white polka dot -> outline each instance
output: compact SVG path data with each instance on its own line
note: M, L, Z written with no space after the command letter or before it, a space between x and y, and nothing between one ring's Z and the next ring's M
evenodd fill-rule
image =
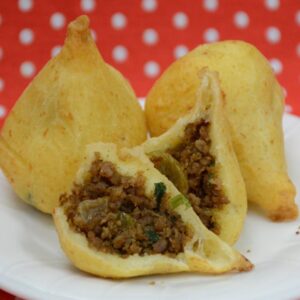
M157 1L155 0L142 0L141 5L142 9L147 12L152 12L156 10L157 6Z
M128 56L128 51L123 45L119 45L115 47L114 48L112 52L112 56L115 61L120 63L126 61L126 60Z
M280 60L276 58L272 58L271 60L270 58L270 63L273 70L275 74L279 74L281 73L283 68L282 64Z
M26 28L22 30L21 30L19 34L19 39L20 43L24 45L28 45L32 43L34 39L34 34L32 30L27 28Z
M291 111L293 110L291 105L285 105L285 112L289 113L293 112Z
M248 14L242 11L238 11L240 12L235 13L234 17L234 21L235 25L239 28L246 28L249 24L249 19Z
M219 40L219 33L216 29L212 28L209 28L205 30L203 36L204 41L210 43L210 42L214 42Z
M118 13L113 14L111 18L111 23L113 28L118 29L116 30L122 29L126 26L127 22L127 20L126 16L122 13L118 12Z
M284 87L282 87L283 94L285 98L286 98L288 94L286 88Z
M300 42L296 47L296 52L299 57L300 57Z
M0 62L3 58L4 54L3 48L1 47L0 47Z
M185 55L186 53L187 55L188 49L185 45L179 45L175 47L174 52L174 57L177 59Z
M267 9L272 10L277 10L279 8L280 4L280 0L265 0L265 5Z
M85 12L92 12L95 8L96 4L94 0L81 0L81 9Z
M33 76L35 72L36 69L34 64L33 63L29 61L26 61L22 63L20 67L20 72L23 77L28 78Z
M20 11L25 12L27 12L31 10L33 6L33 1L31 0L19 0L18 2L18 6L20 10Z
M273 27L268 27L266 31L266 38L271 44L275 44L279 42L281 38L281 34L280 30L276 27L275 27L271 26Z
M173 23L174 27L176 27L178 29L183 29L187 27L189 21L187 15L185 13L181 12L177 12L173 17Z
M146 76L151 78L155 77L159 74L160 70L160 67L158 63L154 61L151 61L147 62L144 66L144 72Z
M204 0L203 2L203 6L206 11L208 11L212 12L217 10L218 8L218 0Z
M54 56L58 55L61 50L62 47L58 45L56 46L54 46L51 51L51 57L56 57Z
M4 118L7 112L6 108L2 105L0 105L0 118Z
M296 23L300 26L300 11L299 9L296 13L295 18Z
M53 14L52 15L50 19L50 24L53 29L58 30L64 27L64 26L66 22L65 16L61 13L57 12Z
M93 29L91 29L91 34L94 41L97 41L97 34L95 30Z
M158 34L156 30L152 29L146 29L143 33L143 42L148 45L153 45L157 43L158 39Z
M0 92L4 90L4 86L5 84L3 79L1 77L0 80Z

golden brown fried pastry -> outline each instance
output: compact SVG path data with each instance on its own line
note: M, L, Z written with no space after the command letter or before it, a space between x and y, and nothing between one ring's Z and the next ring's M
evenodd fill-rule
M282 124L283 106L283 93L267 61L257 49L251 45L241 41L226 41L207 45L199 46L184 57L172 64L155 84L148 95L146 105L146 117L151 134L157 136L165 131L180 117L184 115L192 109L196 99L195 93L199 85L198 73L204 66L219 73L221 87L225 96L225 111L230 124L233 143L246 185L248 200L258 204L271 219L277 221L297 218L298 210L294 201L295 195L295 188L288 176L284 154Z
M51 213L58 202L59 195L69 187L80 164L83 150L87 144L98 141L113 142L117 144L130 147L139 144L146 139L146 127L143 113L131 88L126 79L118 72L104 62L91 36L89 28L89 19L85 16L81 16L69 24L68 31L64 46L58 55L50 60L25 90L7 118L0 136L0 165L19 197L26 202L44 212Z
M165 176L155 169L140 147L132 149L119 149L113 144L97 143L88 146L86 158L78 173L75 184L70 192L61 196L60 201L60 206L56 208L53 216L61 245L65 253L75 266L82 270L102 277L121 278L152 274L183 272L191 271L195 272L217 274L233 270L240 271L249 271L253 265L245 258L205 227L194 212L188 201Z
M227 120L224 115L224 104L216 72L203 70L200 77L201 85L196 94L196 103L192 111L178 121L161 136L147 140L143 145L143 149L158 169L170 179L173 183L187 198L204 225L229 244L236 242L242 230L247 209L246 191L236 156L234 152L230 136Z

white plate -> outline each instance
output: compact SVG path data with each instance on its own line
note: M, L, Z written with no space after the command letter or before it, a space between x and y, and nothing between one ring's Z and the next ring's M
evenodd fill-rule
M297 228L300 224L299 220L285 223L272 223L257 212L250 210L241 238L236 247L255 264L255 269L248 273L213 276L186 274L166 276L155 276L126 280L110 280L93 277L76 270L69 262L60 248L51 218L37 211L18 200L3 175L0 173L0 287L20 297L32 299L98 299L119 299L123 300L132 299L154 300L163 299L232 299L293 299L300 298L300 235L296 235ZM286 114L284 121L285 138L289 172L300 191L300 119ZM300 199L298 194L297 201L299 205Z

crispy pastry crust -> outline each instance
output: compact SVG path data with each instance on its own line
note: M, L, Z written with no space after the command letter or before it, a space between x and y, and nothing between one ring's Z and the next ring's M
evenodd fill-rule
M283 102L283 92L272 71L268 62L255 47L244 42L238 41L226 41L200 46L196 48L184 57L178 60L167 69L149 92L146 103L146 113L147 123L152 135L157 136L164 132L179 118L191 110L195 102L195 93L199 85L198 73L203 67L207 67L211 70L219 73L221 87L225 97L225 107L226 115L229 121L234 148L237 156L246 185L248 200L260 206L267 216L276 221L295 219L298 215L298 209L295 203L295 188L288 175L285 160L282 128Z
M81 16L69 24L68 31L64 46L59 54L48 62L23 93L7 118L0 136L0 165L19 197L26 202L46 213L51 213L58 202L59 195L69 188L80 164L84 150L86 144L98 141L113 142L120 145L129 147L142 143L146 138L146 127L144 116L132 89L125 78L118 72L104 62L91 36L89 28L89 19L85 16Z
M234 270L237 271L248 271L253 267L251 263L217 236L208 230L201 222L191 207L187 209L185 205L180 205L175 210L182 218L185 224L193 229L193 235L190 241L184 246L184 252L179 254L175 257L170 257L159 254L139 256L135 254L124 258L117 255L105 253L95 250L89 246L85 236L72 230L67 221L64 212L63 207L56 208L53 216L61 245L65 253L75 266L82 270L102 277L119 278L123 278L144 275L169 273L193 271L194 272L217 274ZM154 189L154 183L161 182L165 184L170 197L180 194L169 180L157 171L144 153L141 148L129 149L118 149L115 145L111 144L97 143L88 146L86 158L84 163L78 173L76 183L82 183L86 173L87 173L94 158L95 152L98 152L103 160L111 162L116 166L119 173L126 176L137 176L142 173L146 180L145 187L145 191L149 196L153 195ZM196 242L197 247L193 246Z

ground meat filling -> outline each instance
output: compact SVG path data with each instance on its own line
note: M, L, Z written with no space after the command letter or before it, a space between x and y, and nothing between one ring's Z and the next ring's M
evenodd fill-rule
M224 195L221 189L221 186L214 173L215 158L210 153L211 141L209 135L209 130L210 124L206 119L201 119L193 123L189 124L185 129L184 142L175 149L171 150L170 153L180 164L186 174L188 181L188 190L186 194L194 210L207 228L218 234L219 232L219 228L212 215L212 209L217 209L228 203L228 199Z
M86 235L90 246L107 253L116 253L124 257L134 254L144 255L145 254L155 254L159 253L173 256L183 251L184 245L190 238L191 233L178 214L167 207L167 193L160 194L159 199L153 195L153 197L147 197L145 194L145 177L141 174L136 178L132 178L120 175L113 164L109 162L103 162L98 154L91 167L86 180L83 185L76 185L70 195L62 195L60 199L65 211L70 226L75 230Z

